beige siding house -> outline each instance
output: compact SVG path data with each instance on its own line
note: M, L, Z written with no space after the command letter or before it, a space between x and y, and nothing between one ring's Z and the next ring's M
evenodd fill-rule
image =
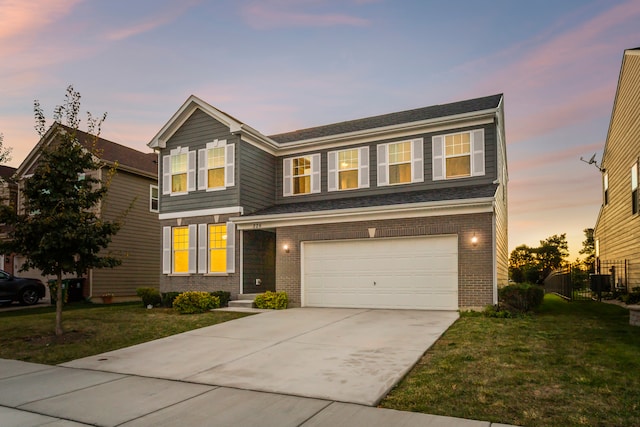
M136 299L136 289L140 287L159 287L158 271L160 267L160 258L158 251L160 244L157 197L157 156L153 153L144 153L101 138L95 141L95 148L105 166L97 172L99 179L105 180L110 168L115 167L116 171L111 180L109 191L99 207L102 217L108 220L122 219L123 225L119 232L114 236L108 250L122 259L122 265L112 269L95 269L87 273L84 296L98 302L102 300L101 295L112 294L116 300ZM19 184L35 170L42 149L56 142L56 133L63 125L53 125L19 167L16 174ZM87 147L93 147L94 141L91 135L78 131L77 136L80 143ZM18 209L22 209L22 201L19 196Z
M603 203L597 221L594 234L597 260L600 265L613 261L626 261L626 273L629 290L640 285L640 215L638 203L638 188L640 149L640 47L624 51L617 89L601 167L602 176ZM622 279L622 271L617 276ZM609 271L601 271L603 275Z

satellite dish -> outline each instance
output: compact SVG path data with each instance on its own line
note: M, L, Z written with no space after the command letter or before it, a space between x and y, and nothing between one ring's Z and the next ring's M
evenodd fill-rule
M594 153L590 159L588 161L586 160L582 157L580 157L580 160L588 164L593 164L602 172L604 172L604 169L600 166L598 164L595 158L597 153Z

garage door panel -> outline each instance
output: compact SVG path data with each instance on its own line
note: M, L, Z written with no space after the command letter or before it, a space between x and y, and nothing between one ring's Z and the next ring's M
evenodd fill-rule
M333 241L329 242L304 242L303 272L304 304L308 306L343 307L429 309L458 309L458 261L456 236L439 236L433 237Z

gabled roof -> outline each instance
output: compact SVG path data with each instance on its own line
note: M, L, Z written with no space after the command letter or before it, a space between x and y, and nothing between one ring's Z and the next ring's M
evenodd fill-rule
M17 169L9 166L4 165L0 165L0 178L5 180L11 178L15 173Z
M388 136L400 131L407 132L428 128L433 125L456 121L461 122L481 117L489 119L500 110L503 94L498 94L485 97L381 115L267 136L228 114L214 107L192 94L147 145L152 148L165 148L167 141L198 108L229 128L231 134L238 135L244 140L274 154L287 154L296 150L308 148L312 145L331 144L340 144L360 138Z
M259 132L230 115L216 108L194 95L191 95L178 110L160 130L147 145L152 148L165 148L166 142L194 112L197 108L201 110L229 128L231 133L242 133L256 140L269 145L273 145L273 141Z
M381 128L406 123L410 123L479 111L494 109L498 107L502 98L502 93L490 96L445 104L431 106L359 119L293 131L269 136L274 141L285 144L291 142L319 138L334 135L356 132L369 129Z
M101 138L96 138L92 135L86 132L80 130L76 130L76 137L79 143L86 149L99 154L100 159L111 165L118 164L118 169L147 176L154 178L157 177L157 155L154 153L144 153L126 146ZM60 123L54 123L18 168L20 174L26 173L36 162L42 148L52 142L59 131L72 131L72 129Z

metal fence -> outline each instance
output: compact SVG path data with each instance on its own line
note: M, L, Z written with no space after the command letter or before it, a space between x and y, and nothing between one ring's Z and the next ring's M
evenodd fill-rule
M628 264L627 260L605 260L597 259L595 265L595 273L606 277L603 278L609 282L608 291L612 292L627 293L628 291Z
M574 264L568 265L549 274L544 281L545 293L556 293L571 301L581 300L590 300L596 298L600 299L603 293L609 292L626 293L628 290L628 265L627 260L615 261L598 259L590 272L586 271L578 264Z
M591 300L593 295L588 282L583 280L576 273L576 269L582 271L579 267L572 265L568 265L549 274L544 281L544 285L545 293L555 293L571 301L582 300Z

